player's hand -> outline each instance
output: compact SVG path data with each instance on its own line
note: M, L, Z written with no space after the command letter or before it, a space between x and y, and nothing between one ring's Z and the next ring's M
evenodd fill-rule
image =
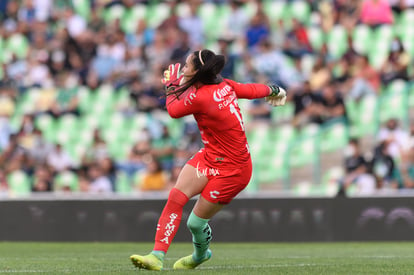
M282 88L278 86L274 85L269 85L270 90L271 88L271 93L269 96L265 97L266 102L273 106L281 106L285 104L287 96L287 91Z
M180 82L183 77L182 73L180 69L180 63L175 63L177 64L170 64L167 70L164 71L162 80L161 81L166 87L167 89L171 87L175 87L180 85Z

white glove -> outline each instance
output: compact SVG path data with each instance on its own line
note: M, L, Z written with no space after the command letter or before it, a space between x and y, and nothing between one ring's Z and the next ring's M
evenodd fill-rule
M269 85L270 88L272 92L269 96L265 97L265 101L269 103L270 105L275 106L281 106L285 104L287 96L287 91L282 88L275 85Z

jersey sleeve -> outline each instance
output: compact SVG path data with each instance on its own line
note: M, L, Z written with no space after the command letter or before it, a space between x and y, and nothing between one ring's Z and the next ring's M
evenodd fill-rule
M245 84L236 82L232 80L228 79L224 80L231 85L234 89L238 98L244 98L248 99L263 98L270 95L270 87L264 84L252 83Z
M193 114L198 112L199 108L198 100L196 98L196 93L194 92L186 92L183 94L178 98L177 98L173 95L168 96L166 102L166 107L169 114L172 118L180 118L188 115Z

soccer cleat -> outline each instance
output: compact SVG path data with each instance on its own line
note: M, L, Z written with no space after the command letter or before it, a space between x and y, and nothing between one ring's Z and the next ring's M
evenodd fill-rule
M199 265L204 262L210 259L212 255L212 253L210 249L209 248L206 252L206 255L204 259L200 260L195 260L193 257L193 255L191 255L181 258L174 263L173 269L177 270L188 269L194 269Z
M133 264L137 267L141 269L141 268L149 270L154 270L158 271L162 270L163 266L163 262L156 256L152 254L149 254L144 256L138 255L134 255L130 256L130 258Z

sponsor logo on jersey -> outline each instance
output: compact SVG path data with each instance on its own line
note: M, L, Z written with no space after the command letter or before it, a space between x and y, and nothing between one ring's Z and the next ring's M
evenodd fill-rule
M185 106L190 105L192 105L192 101L196 98L196 94L194 92L190 92L192 93L189 93L187 97L185 98L184 103Z
M217 196L221 193L218 191L210 191L210 197L214 199L217 199Z
M209 167L204 168L200 168L199 165L200 163L198 162L196 167L197 177L200 178L202 176L206 176L204 177L211 176L216 176L221 174L217 168L207 168Z
M231 88L228 84L221 89L218 89L213 92L213 97L216 102L220 102L224 100L224 97L228 95L231 90Z
M173 213L171 213L170 218L170 222L166 224L164 235L165 237L159 241L164 243L169 244L169 238L174 232L176 227L174 224L174 222L178 216L177 214Z

